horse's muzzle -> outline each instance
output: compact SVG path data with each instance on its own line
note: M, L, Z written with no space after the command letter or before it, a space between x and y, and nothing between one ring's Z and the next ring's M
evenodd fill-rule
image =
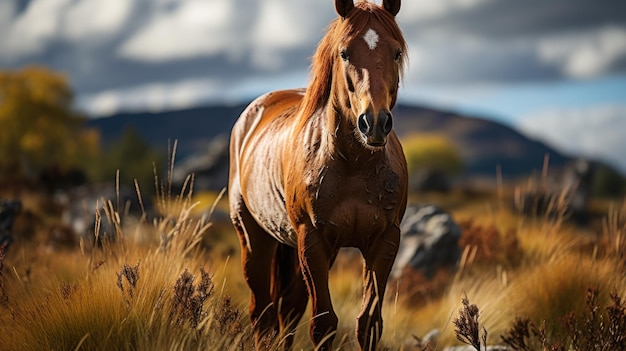
M358 128L368 145L374 147L380 147L385 146L388 134L391 132L393 125L393 121L392 114L387 110L381 110L376 117L370 112L362 113L358 118Z

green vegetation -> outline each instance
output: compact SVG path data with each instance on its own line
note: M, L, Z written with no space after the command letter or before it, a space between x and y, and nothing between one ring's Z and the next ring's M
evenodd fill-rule
M84 128L85 117L73 109L73 93L66 79L63 75L41 67L31 66L18 71L0 71L0 152L0 181L6 182L38 178L43 172L54 170L54 176L65 176L72 170L83 171L90 181L105 181L113 179L118 169L123 169L120 180L122 184L132 186L135 178L142 184L151 184L153 175L153 163L159 168L164 157L162 153L149 146L134 129L127 129L117 142L102 150L99 131Z
M106 148L101 157L101 162L92 166L92 179L99 181L105 181L113 178L118 169L123 170L120 174L120 183L132 187L135 179L140 184L151 184L154 177L153 164L162 167L164 158L163 154L149 145L138 133L134 128L128 127L120 137L118 141Z
M605 166L600 166L595 172L592 187L592 191L596 196L605 197L616 197L623 196L626 192L626 178L615 170Z
M19 71L0 71L0 143L0 178L17 178L37 175L44 168L53 165L65 169L82 165L86 159L91 159L98 154L99 136L96 132L81 129L85 118L72 109L73 95L64 76L39 67L27 67Z
M425 170L434 171L449 175L459 175L463 170L463 163L455 145L449 139L443 135L430 133L432 134L423 133L409 136L403 139L402 143L408 166L409 174L415 174L416 171Z

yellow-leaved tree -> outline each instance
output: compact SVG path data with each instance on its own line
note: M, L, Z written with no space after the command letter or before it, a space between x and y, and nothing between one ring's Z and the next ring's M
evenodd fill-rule
M404 152L407 160L410 182L410 186L413 190L427 188L448 188L450 179L462 173L464 168L463 161L455 145L449 138L442 134L434 133L421 133L409 135L402 140Z
M447 174L455 175L461 173L463 169L463 163L456 147L445 135L436 133L422 133L418 134L413 134L403 139L403 146L409 169L409 173L413 173L421 169L432 169L440 171Z
M42 67L30 66L17 71L0 71L0 179L18 179L24 177L34 177L44 168L52 166L67 169L83 165L99 153L99 132L92 130L83 130L82 125L86 119L73 109L73 94L66 79L63 75Z

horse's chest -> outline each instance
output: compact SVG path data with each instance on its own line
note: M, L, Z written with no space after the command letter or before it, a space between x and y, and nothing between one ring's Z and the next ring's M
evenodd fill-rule
M397 177L394 173L390 172L375 177L372 175L342 176L326 174L317 184L310 187L315 193L315 197L311 203L311 211L315 226L329 228L328 232L337 234L336 241L343 246L361 246L374 236L378 235L395 222L400 200Z

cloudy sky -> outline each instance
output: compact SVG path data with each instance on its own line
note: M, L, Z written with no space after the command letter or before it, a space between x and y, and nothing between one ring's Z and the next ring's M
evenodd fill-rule
M309 60L328 22L336 16L332 0L0 0L0 69L11 69L30 64L42 64L66 73L77 96L77 106L93 117L129 110L161 110L188 107L214 101L244 102L268 90L306 86ZM400 95L402 102L422 104L479 115L509 124L564 151L599 157L617 164L626 173L626 0L405 0L397 18L409 44L409 66Z

